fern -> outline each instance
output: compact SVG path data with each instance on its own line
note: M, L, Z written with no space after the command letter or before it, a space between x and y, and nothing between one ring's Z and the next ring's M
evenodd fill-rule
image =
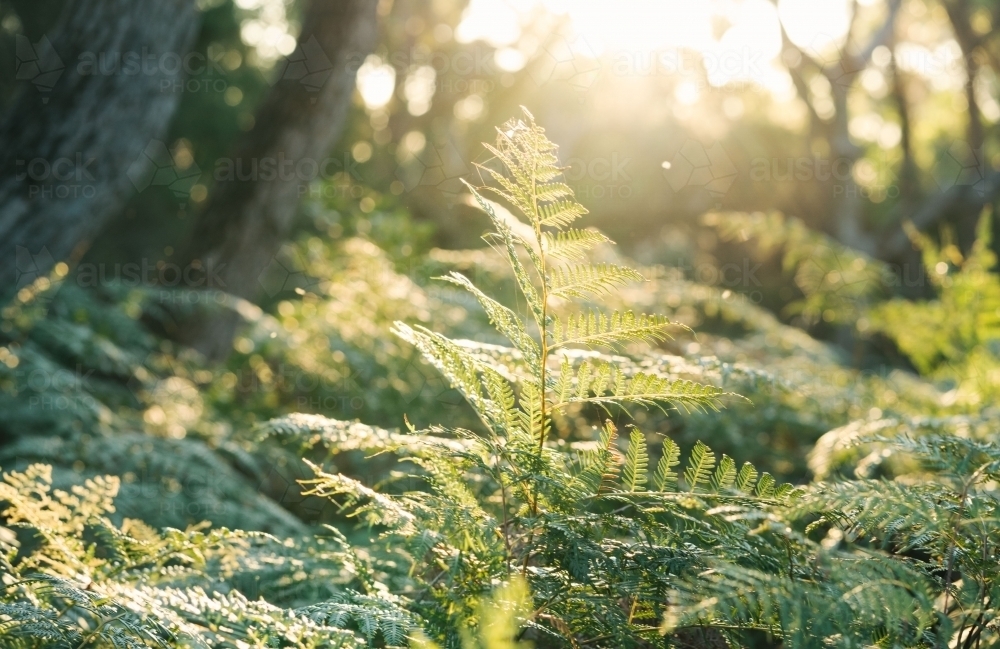
M673 469L680 464L680 449L673 441L665 438L662 449L662 456L658 462L654 476L654 485L657 491L664 491L670 488L675 488L677 485L678 475Z
M578 298L585 297L589 294L600 294L609 292L616 287L625 285L630 282L644 280L643 276L636 271L626 267L603 263L596 265L578 265L558 267L551 271L549 288L553 297Z
M623 313L615 311L610 317L603 313L593 311L588 313L570 314L564 322L556 315L553 326L553 347L572 345L616 347L628 342L654 342L663 340L668 337L664 330L673 324L663 316L635 315L631 310Z
M643 491L647 482L648 460L645 437L637 428L633 428L631 433L622 473L622 479L624 490L632 492Z
M744 463L737 476L735 482L735 486L738 491L749 493L753 489L758 477L758 473L754 466L749 463Z
M684 478L689 490L694 491L700 486L708 483L711 477L712 471L715 465L715 454L704 444L699 442L692 449L684 474Z
M711 479L711 486L717 491L727 491L732 488L736 479L736 466L734 461L726 455L723 455Z
M997 567L1000 462L995 413L950 411L933 387L913 379L863 379L836 365L832 351L756 308L736 308L715 291L672 279L630 290L640 274L623 266L588 265L588 253L610 241L598 232L573 227L586 212L561 178L557 150L527 112L499 129L490 164L481 171L494 188L469 188L493 225L482 252L438 254L434 270L451 296L393 325L397 338L417 350L469 404L466 417L403 432L305 414L283 416L216 440L218 450L127 433L15 443L0 458L65 463L68 456L85 460L86 478L73 481L40 463L6 473L0 485L0 645L18 647L258 646L475 648L713 646L861 647L980 647L1000 644L1000 571ZM265 510L276 534L202 526L157 529L128 517L127 479L100 476L128 457L169 478L201 473L226 478L216 497L254 526L246 510ZM986 354L995 333L987 248L958 259L952 250L940 300L954 310L977 304L977 315L926 349L931 372L940 355ZM638 352L640 344L663 342L681 326L654 312L661 303L739 325L749 332L732 355L773 360L764 370L714 357L692 358ZM855 275L796 270L810 308L856 314L877 293L855 286L839 297L821 294L876 267L791 225L792 235L822 263L846 263ZM61 353L77 359L102 346L106 375L129 377L135 342L101 346L85 329L62 319L22 345L0 347L2 366L56 367L37 340L62 338ZM830 429L812 456L819 481L801 487L779 482L790 441L805 428L817 434ZM231 475L232 466L204 459L217 451L255 480L276 480L323 524L311 529ZM459 329L467 336L488 322L495 331L487 341L452 338L435 316L460 293L475 312ZM507 265L506 286L518 291L510 306L489 295L469 268L499 260ZM765 414L717 411L735 380L752 389ZM665 424L673 437L650 447L638 426L619 438L619 423L633 414L646 426ZM15 326L39 308L59 307L33 288L6 317ZM755 215L729 233L762 236L784 222ZM769 453L767 466L734 461L751 442ZM891 411L843 426L863 402ZM771 441L755 442L741 418L754 416ZM586 440L574 433L598 417L604 421ZM325 333L309 348L318 357L332 347ZM922 241L927 258L940 262L943 250ZM703 338L706 355L732 343ZM151 370L138 383L154 392L159 381ZM98 405L91 421L116 421ZM372 284L343 282L366 296ZM694 432L713 444L688 442ZM894 400L871 401L882 390ZM401 296L416 285L401 282Z
M544 249L546 253L552 257L569 261L582 261L586 259L586 253L603 243L612 243L604 234L592 229L578 229L571 228L554 233L543 232ZM558 223L547 222L543 217L542 224L548 226L558 225ZM575 216L582 216L582 212ZM576 217L568 221L571 223Z

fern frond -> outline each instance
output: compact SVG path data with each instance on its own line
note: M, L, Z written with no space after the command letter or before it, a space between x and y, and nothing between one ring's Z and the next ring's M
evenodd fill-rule
M588 313L570 314L564 323L557 315L553 322L553 348L570 345L618 347L627 342L650 342L666 340L669 336L664 330L672 324L665 316L642 314L638 316L631 310L622 312L616 311L609 316L602 312L594 311Z
M586 496L600 495L604 484L617 480L619 459L616 448L617 428L609 419L601 430L599 441L596 449L586 454L582 461L583 469L574 479L570 486L571 490L579 491Z
M745 462L741 468L735 481L735 488L739 491L745 493L752 493L758 477L758 473L755 467L749 462Z
M356 593L348 593L324 602L302 607L296 610L296 613L325 626L340 628L357 627L371 645L375 644L376 635L380 634L383 642L388 646L404 646L408 634L420 627L414 616L397 602L383 594L377 595L367 595Z
M554 184L548 186L544 194L538 197L542 200L552 200L556 202L539 205L540 221L541 225L558 228L566 227L588 212L583 206L571 200L554 200L561 198L572 196L572 192L565 184Z
M612 243L610 239L598 231L591 229L569 229L553 233L549 232L543 233L543 249L545 253L552 257L569 261L585 261L586 253L597 246L604 243ZM543 225L548 225L543 219Z
M716 463L714 452L703 443L698 441L692 449L683 475L689 491L694 491L701 486L706 485L712 477L712 470Z
M638 428L632 427L629 444L625 457L625 461L622 471L622 483L625 490L631 492L643 491L647 482L648 458L645 437Z
M521 429L530 433L536 445L540 445L542 440L546 438L551 424L548 418L543 418L542 414L543 410L542 403L546 399L544 391L533 381L526 381L522 386L519 402L518 416Z
M778 634L789 646L823 647L826 639L837 639L836 646L871 645L875 633L888 638L887 646L922 646L929 628L938 623L925 576L903 563L869 554L858 558L826 557L818 573L801 578L724 562L712 562L710 569L690 579L685 579L676 592L675 603L665 619L663 631L668 632L690 625L704 628L733 626L755 628Z
M735 461L724 453L712 477L711 482L713 489L720 492L731 489L735 481L737 475Z
M605 362L593 363L586 359L576 369L575 376L568 380L564 373L557 384L562 388L571 380L573 387L570 398L556 403L554 409L561 409L570 403L585 402L605 406L630 404L659 407L664 403L680 408L700 410L707 409L718 409L720 398L729 394L718 387L683 379L672 379L642 372L636 372L628 377L613 364ZM564 371L572 367L564 364Z
M483 198L475 188L465 183L482 208L490 217L502 244L502 252L506 257L513 271L519 287L538 325L544 329L544 311L538 294L526 270L518 257L515 245L515 238L509 226L499 218L491 204ZM529 246L525 247L530 250Z
M618 265L601 263L596 265L582 264L558 267L553 269L548 279L552 296L556 297L573 298L580 298L585 297L589 294L601 294L606 293L617 286L623 286L633 281L645 281L644 277L633 269Z
M909 485L887 480L855 480L849 482L821 483L808 489L790 505L787 515L796 520L808 515L819 514L849 531L859 534L882 534L886 542L891 540L905 547L933 547L940 544L949 532L952 523L951 516L959 510L960 495L937 485Z
M545 224L546 218L546 210L543 208L553 205L559 206L559 212L566 212L566 207L571 205L576 206L574 202L559 200L574 196L571 188L564 183L556 182L544 182L538 184L535 195L538 201L548 203L539 207L543 224Z
M769 473L765 472L761 476L755 488L755 494L762 498L774 498L776 487L776 482L773 476Z
M666 438L663 443L662 456L658 462L654 475L654 486L657 491L665 491L671 488L677 488L678 474L673 469L680 464L680 448L673 440Z
M483 308L492 323L524 356L525 361L533 373L537 372L540 355L538 344L527 333L519 317L511 310L486 295L467 278L459 272L452 272L447 276L439 278L459 286L470 292L477 300Z
M530 197L523 188L523 182L516 182L509 179L503 174L485 165L476 165L480 169L485 172L504 189L501 190L491 186L484 188L508 202L525 214L531 214L533 209ZM508 164L508 159L492 147L484 143L487 149L491 151L503 164Z
M340 495L345 498L342 507L355 516L363 516L368 523L374 525L386 525L392 527L405 527L415 522L416 518L411 512L392 498L366 486L355 479L339 474L326 473L317 465L303 459L317 477L300 482L305 488L302 495L312 495L333 500Z
M466 398L479 407L483 407L483 393L478 374L484 367L470 354L446 337L420 326L412 327L398 321L394 326L393 333L417 347L428 361L437 367L451 382L453 387L460 390Z

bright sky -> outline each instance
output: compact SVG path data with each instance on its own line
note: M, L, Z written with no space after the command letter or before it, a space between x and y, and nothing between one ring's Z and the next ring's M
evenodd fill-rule
M851 0L777 0L777 7L769 0L471 0L454 35L461 42L484 41L497 48L495 60L499 68L514 72L538 55L540 46L552 47L551 31L564 21L564 40L554 42L575 60L599 59L617 69L631 64L639 75L650 74L651 65L666 73L692 71L691 79L683 79L676 85L675 96L680 105L696 105L702 94L700 70L703 66L711 85L719 87L732 83L750 83L769 91L779 104L795 101L796 93L786 69L780 61L782 24L791 40L813 58L830 61L847 38ZM950 39L932 49L902 40L896 50L902 68L929 77L937 87L960 78L949 65L949 53L958 46ZM369 109L380 108L392 98L396 71L374 54L359 71L359 89ZM407 73L404 86L408 109L414 116L427 112L435 91L435 69L426 66ZM861 76L865 89L875 97L886 90L878 57L873 57L874 67ZM817 111L832 112L833 106L823 106L823 97L830 93L820 85L813 88ZM461 104L455 115L474 118L478 106ZM1000 106L988 96L983 104L1000 117ZM857 0L860 6L885 6L885 0ZM242 3L259 3L273 0L236 0ZM858 129L872 131L872 125L857 124ZM562 62L564 54L549 53Z
M767 0L564 0L472 0L455 35L462 41L484 40L498 47L517 47L525 23L539 10L567 17L577 53L584 56L603 55L618 56L686 49L700 53L705 59L711 84L720 85L733 81L752 81L784 95L789 83L780 67L774 64L781 47L779 15L793 41L807 50L819 51L842 43L847 30L849 0L780 0L778 10ZM720 20L725 29L719 31Z

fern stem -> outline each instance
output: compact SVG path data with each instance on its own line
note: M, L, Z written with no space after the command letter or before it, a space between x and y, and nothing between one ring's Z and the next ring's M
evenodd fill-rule
M540 380L540 424L538 448L539 459L543 454L546 435L546 381L547 359L549 350L548 346L547 327L548 287L546 265L546 254L541 226L541 218L538 207L537 184L537 159L534 163L531 175L532 189L532 204L533 212L532 217L537 244L540 267L538 271L540 276L541 290L541 320L539 324L540 352L539 376ZM537 516L538 485L535 484L531 507L533 516Z
M113 617L104 619L95 629L95 630L86 636L77 647L76 649L84 649L89 644L91 640L98 636L106 625L110 623L121 619L125 617L126 613L123 613Z
M509 579L511 572L510 566L511 554L511 546L509 532L508 507L507 506L506 487L503 478L503 473L501 469L501 460L502 454L497 453L497 477L500 485L501 497L501 503L503 511L503 519L502 526L505 549L505 565Z

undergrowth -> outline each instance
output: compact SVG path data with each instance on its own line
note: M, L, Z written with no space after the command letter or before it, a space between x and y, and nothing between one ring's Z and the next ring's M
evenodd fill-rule
M556 148L527 111L501 127L480 172L489 184L469 189L493 226L482 252L432 252L422 269L406 278L370 240L350 239L333 254L310 238L305 269L328 279L277 305L277 317L257 313L236 348L262 383L281 387L283 362L301 375L343 380L345 366L318 362L321 352L371 366L364 414L409 413L404 432L292 410L309 389L234 390L196 360L174 353L137 325L158 311L139 294L81 316L71 305L91 299L70 285L45 302L50 286L39 281L3 312L0 377L8 418L0 490L0 647L436 647L440 648L726 646L977 648L997 645L1000 450L993 411L974 408L992 394L995 287L985 219L978 247L966 258L922 240L926 264L938 275L938 298L929 304L884 300L877 263L803 230L796 222L762 215L714 215L725 236L763 237L766 250L782 249L806 297L798 312L832 321L857 321L894 339L930 381L903 374L862 377L843 366L832 350L758 309L653 268L640 272L621 262L602 233L574 226L587 212L561 180ZM31 387L23 373L76 363L103 368L95 378ZM693 315L739 324L745 336L700 335L701 357L680 354L692 338ZM441 386L406 398L408 383L428 369L409 356L411 346L445 379ZM56 411L23 407L25 392L40 399L75 396L82 407ZM185 473L214 477L197 493L178 481ZM371 291L372 263L391 288L386 295ZM937 315L951 309L968 315L944 330ZM422 283L431 268L444 270L441 290ZM168 492L183 503L181 514L162 511ZM237 418L241 408L267 417ZM189 526L184 512L208 523Z

